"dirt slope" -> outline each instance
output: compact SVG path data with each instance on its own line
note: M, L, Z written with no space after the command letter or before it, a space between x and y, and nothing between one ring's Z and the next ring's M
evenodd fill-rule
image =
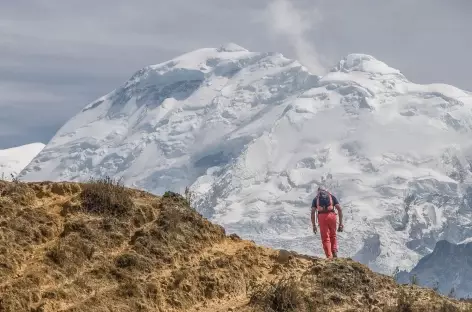
M366 267L348 259L325 260L261 247L232 235L227 236L221 227L210 223L189 207L182 197L174 195L156 197L144 192L127 189L106 181L83 184L67 183L14 183L0 181L0 311L202 311L407 311L472 311L464 302L453 301L440 296L433 291L415 287L400 287L389 277L373 273Z

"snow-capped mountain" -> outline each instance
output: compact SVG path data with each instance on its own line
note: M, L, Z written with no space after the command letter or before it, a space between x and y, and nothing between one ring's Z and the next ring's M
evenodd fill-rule
M0 179L11 180L12 176L16 177L29 163L46 145L42 143L32 143L21 146L0 150Z
M397 281L401 283L411 283L411 276L416 276L416 280L419 285L438 289L438 291L445 295L451 294L459 298L464 298L469 297L472 293L472 241L470 239L459 244L453 244L445 240L437 242L433 252L422 258L414 268L409 272L399 272L396 277Z
M329 186L344 207L345 232L340 233L340 256L354 258L380 272L391 273L396 268L411 269L421 257L432 251L437 241L443 238L455 243L472 236L472 195L471 178L472 148L470 137L472 126L472 98L468 92L443 84L420 85L408 81L401 72L368 55L349 54L322 77L311 74L303 65L278 53L251 52L233 43L216 49L210 48L197 50L160 64L143 68L117 89L91 103L65 124L41 152L20 175L23 180L82 180L99 176L122 177L127 185L160 194L167 190L182 192L187 185L196 193L195 206L205 216L244 237L277 248L284 248L310 254L323 255L319 237L311 232L310 205L319 182Z

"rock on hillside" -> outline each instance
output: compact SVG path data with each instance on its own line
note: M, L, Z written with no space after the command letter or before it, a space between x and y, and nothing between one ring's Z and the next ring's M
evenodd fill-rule
M167 311L368 311L466 311L466 303L448 299L428 290L417 287L398 286L391 277L374 273L366 267L349 259L326 260L257 246L254 242L242 240L235 235L227 235L222 227L211 223L189 207L186 200L178 194L168 193L161 197L123 187L108 179L81 184L44 182L40 183L0 182L0 311Z

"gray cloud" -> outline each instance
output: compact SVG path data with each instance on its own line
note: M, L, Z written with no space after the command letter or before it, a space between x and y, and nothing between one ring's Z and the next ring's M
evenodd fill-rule
M467 0L450 2L437 0L399 0L390 2L373 0L324 0L320 1L302 0L281 1L257 0L222 1L216 0L144 0L136 1L114 0L67 0L16 0L0 2L0 148L38 141L46 143L64 122L93 100L117 87L141 67L161 62L194 49L219 45L226 42L235 42L253 51L277 51L298 59L314 72L321 72L347 54L355 52L370 54L402 71L410 80L421 83L439 82L448 83L464 89L472 89L469 33L472 28L472 3Z
M314 27L318 24L321 19L320 13L316 7L312 7L307 10L301 10L296 7L288 0L275 0L269 4L263 18L269 31L276 36L283 36L286 41L293 49L297 59L314 74L321 75L326 72L326 68L322 64L321 60L313 41L307 40L306 35L307 31L313 31Z

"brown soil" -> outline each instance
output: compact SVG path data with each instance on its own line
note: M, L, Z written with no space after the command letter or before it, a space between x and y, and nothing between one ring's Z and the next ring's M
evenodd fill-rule
M176 194L159 197L140 191L128 189L108 181L94 181L82 184L70 183L28 183L0 181L0 311L158 311L162 312L183 311L217 312L228 311L242 312L313 311L472 311L467 303L449 299L439 295L432 290L411 286L400 286L390 277L374 273L364 266L349 259L328 260L262 247L233 235L227 235L222 227L209 222L188 206L184 198Z

